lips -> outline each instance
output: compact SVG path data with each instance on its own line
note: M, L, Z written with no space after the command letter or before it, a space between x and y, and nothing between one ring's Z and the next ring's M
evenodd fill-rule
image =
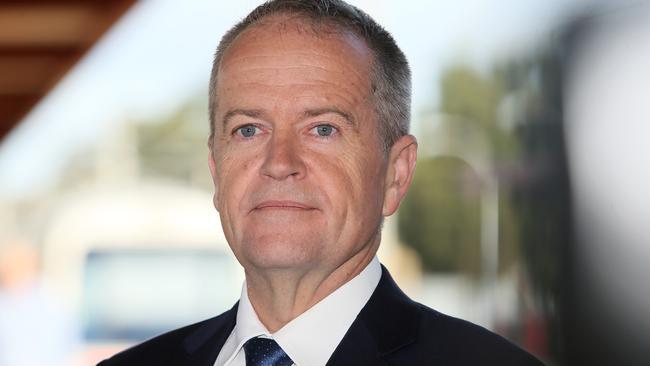
M292 210L290 209L301 210L312 210L316 208L303 203L287 200L268 200L261 203L255 206L255 210L274 209L285 209Z

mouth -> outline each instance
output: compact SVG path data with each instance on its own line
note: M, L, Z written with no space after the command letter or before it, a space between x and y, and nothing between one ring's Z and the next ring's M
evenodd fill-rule
M316 208L296 201L276 200L270 200L262 202L256 206L255 206L254 210L313 210Z

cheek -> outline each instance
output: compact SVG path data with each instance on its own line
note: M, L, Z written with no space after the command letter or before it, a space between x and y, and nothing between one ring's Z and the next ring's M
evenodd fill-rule
M365 150L353 161L356 163L351 170L350 176L352 180L351 186L355 188L353 192L355 195L353 203L356 205L350 209L356 210L359 215L365 217L374 217L375 214L380 215L383 206L385 177L385 170L382 164L382 158L375 153Z
M238 175L242 175L240 171L241 167L238 166L237 161L226 154L219 163L217 166L218 187L219 185L218 194L218 200L222 210L227 209L229 202L235 192L233 191L239 186L233 183L239 180Z
M380 153L374 149L370 149L362 143L357 143L354 148L341 155L340 160L340 164L347 172L352 184L356 186L360 186L365 189L377 187L377 181L383 181L383 177L380 176L382 172L382 167Z
M328 195L337 210L356 211L371 210L376 206L375 201L382 202L382 185L384 180L376 160L368 159L364 156L353 153L341 154L335 161L329 161L320 165L318 181L328 191Z
M219 174L218 175L219 179L218 200L223 213L228 212L235 215L239 210L240 205L244 203L246 198L249 194L254 181L258 175L259 160L260 154L228 154L223 158L218 167Z
M341 170L342 170L347 181L345 183L348 191L351 194L357 195L364 188L366 177L364 170L364 165L362 160L352 154L346 154L342 156L340 164Z

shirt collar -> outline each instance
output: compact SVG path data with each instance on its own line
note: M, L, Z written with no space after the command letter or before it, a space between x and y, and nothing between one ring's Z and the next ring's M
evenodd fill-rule
M270 333L260 321L248 297L246 283L243 284L237 315L237 322L234 330L237 346L235 354L239 352L248 339L258 336L273 338L289 356L297 366L325 365L351 325L374 291L381 277L381 267L378 260L375 256L363 271L308 310L288 323L274 334Z

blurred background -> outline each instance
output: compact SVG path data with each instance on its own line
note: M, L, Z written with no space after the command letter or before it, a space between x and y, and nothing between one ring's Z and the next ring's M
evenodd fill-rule
M650 365L650 357L650 103L650 1L527 0L408 1L360 0L350 2L364 9L391 32L411 63L413 75L412 132L419 138L420 152L414 183L398 214L386 221L380 257L411 297L443 312L473 321L501 334L536 355L548 365ZM108 0L100 2L65 0L1 1L0 6L0 366L88 365L156 334L215 315L231 307L238 298L243 274L225 242L211 199L212 189L207 164L207 86L214 50L222 34L257 5L257 1Z

